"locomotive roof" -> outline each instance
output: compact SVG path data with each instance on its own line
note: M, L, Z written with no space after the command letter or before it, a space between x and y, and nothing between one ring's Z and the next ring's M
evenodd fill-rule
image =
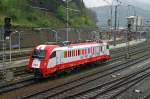
M59 47L54 49L55 51L58 50L65 50L74 49L78 49L87 48L93 46L93 47L96 46L102 45L106 45L106 43L102 43L90 42L91 43L87 42L89 43L81 43L75 44L71 44L67 46Z
M39 45L35 48L41 50L53 50L55 48L60 47L57 45Z
M48 45L50 44L46 45L39 45L35 48L41 50L52 50L50 51L54 50L53 51L59 50L63 50L74 49L87 48L93 46L93 47L96 46L100 45L104 45L108 44L105 42L101 43L93 42L85 42L87 43L82 43L72 44L64 46L60 47L62 46L54 45Z

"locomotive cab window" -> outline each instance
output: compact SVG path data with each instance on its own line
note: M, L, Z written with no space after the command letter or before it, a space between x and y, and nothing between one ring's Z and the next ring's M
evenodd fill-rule
M51 54L50 58L52 58L56 57L56 51L55 51Z
M44 59L46 55L46 54L45 50L36 50L38 49L34 50L32 57L33 58Z

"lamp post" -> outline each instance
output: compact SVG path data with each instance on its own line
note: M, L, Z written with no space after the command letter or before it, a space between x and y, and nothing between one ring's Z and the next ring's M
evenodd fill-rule
M56 30L52 30L50 31L55 32L55 39L57 43L58 41L58 32Z
M111 3L105 0L102 1L104 1L108 4L110 5L110 31L112 35L112 31L113 25L112 27L112 22L113 16L112 18L113 10L113 6L114 0L112 0L112 2Z
M135 6L131 5L128 5L128 7L132 7L134 11L135 23L135 31L137 34L138 27L137 29L138 20L138 16L136 16L136 11Z
M112 39L114 39L113 42L114 40L113 45L116 46L116 37L117 25L117 10L118 6L121 6L119 5L123 2L119 2L119 4L118 4L118 0L117 0L117 4L115 6L115 22L114 27L115 25L115 31L113 33L114 38Z
M10 41L9 45L10 51L10 64L12 59L11 57L12 55L11 56L12 53L11 42L12 44L11 39L12 34L10 34Z
M113 21L112 23L113 15L113 6L114 0L112 0L111 5L111 13L110 11L111 15L111 33L112 35L112 31L113 27L112 25Z
M16 32L12 32L10 35L9 39L10 43L9 41L10 54L10 64L12 60L12 35L18 32L19 31L14 31ZM19 34L19 47L20 45L20 32ZM19 48L19 53L20 51L20 46Z
M67 0L66 1L66 8L67 6L66 10L67 18L67 24L66 22L67 26L66 29L67 27L67 42L69 39L69 33L68 35L69 29L69 25L68 20L69 22L69 16L68 5L69 1Z
M66 19L67 23L66 21L67 34L67 42L69 39L69 10L73 11L80 12L79 10L69 8L69 2L73 1L71 0L64 0L62 1L66 1L66 15L67 13Z
M118 6L122 3L120 2L120 4L116 4L115 7L115 21L114 28L115 26L115 31L112 31L113 27L112 23L113 24L112 20L113 18L113 5L114 1L116 1L118 3L120 1L117 0L112 0L112 2L110 4L108 1L104 0L106 2L111 5L110 8L111 9L110 12L111 16L110 14L110 22L111 30L111 34L113 34L113 42L114 40L113 45L116 46L116 34L117 20L117 10Z
M131 30L132 23L131 22L131 17L129 17L127 18L128 22L127 26L126 39L126 48L127 48L125 56L126 59L130 59L129 50L129 44L130 40L129 42ZM133 19L136 15L136 12L135 7L131 5L127 5L128 8L131 7L135 8L134 9L134 16ZM137 21L137 19L135 20ZM130 13L129 14L130 16ZM136 22L136 23L137 23L138 22ZM137 30L136 29L136 31L137 31Z
M19 44L19 51L21 54L20 50L21 52L21 33L25 32L23 31L16 31L14 32L18 33L19 37L18 46Z
M130 43L129 39L131 30L131 25L132 24L128 23L128 28L126 29L128 29L126 34L126 38L127 42L126 40L127 44L126 43L127 46L126 59L130 59L129 50L129 41Z

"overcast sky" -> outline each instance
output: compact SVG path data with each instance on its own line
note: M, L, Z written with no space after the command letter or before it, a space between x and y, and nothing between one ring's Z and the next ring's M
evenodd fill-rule
M89 7L95 7L108 5L109 2L110 4L112 0L84 0L86 6ZM129 2L134 2L139 1L140 2L149 3L150 5L150 0L125 0ZM121 1L123 0L119 0ZM107 2L106 3L106 1L107 1Z

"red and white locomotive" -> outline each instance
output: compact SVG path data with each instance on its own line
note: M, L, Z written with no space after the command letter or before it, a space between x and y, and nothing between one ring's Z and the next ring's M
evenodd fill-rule
M60 46L56 44L49 44L39 45L34 48L31 55L29 59L28 69L32 71L34 71L36 76L41 76L46 77L51 74L57 72L55 71L60 71L62 70L76 67L82 64L99 61L107 60L111 58L110 54L109 53L109 46L107 42L84 42L86 43L70 44L65 44L64 46Z

